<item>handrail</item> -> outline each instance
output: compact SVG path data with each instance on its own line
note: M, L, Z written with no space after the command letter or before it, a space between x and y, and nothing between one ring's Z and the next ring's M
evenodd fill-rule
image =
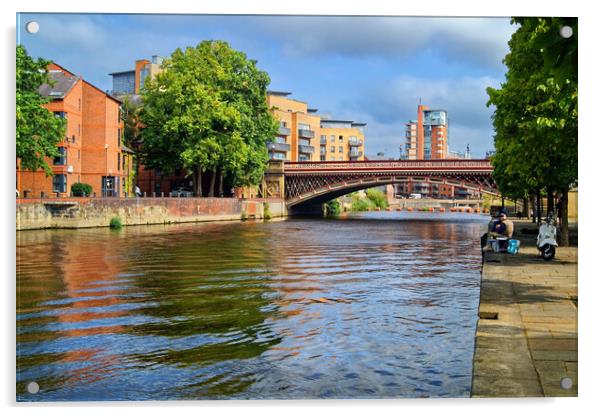
M329 170L333 169L340 170L350 170L348 171L379 168L396 169L394 168L405 169L434 168L446 169L453 168L472 168L489 169L494 170L489 159L479 160L397 160L385 161L381 160L349 161L344 162L338 161L326 161L316 162L312 161L304 162L284 162L284 171L305 170Z

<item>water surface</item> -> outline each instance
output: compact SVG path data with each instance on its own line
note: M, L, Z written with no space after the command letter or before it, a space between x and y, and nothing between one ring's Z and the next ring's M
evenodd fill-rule
M365 398L469 396L474 336L479 295L480 265L479 238L487 219L475 214L448 214L373 212L331 220L296 219L263 223L224 223L128 227L116 232L106 229L27 231L17 233L17 400L111 400L260 398ZM31 380L40 384L41 391L33 396L24 390Z

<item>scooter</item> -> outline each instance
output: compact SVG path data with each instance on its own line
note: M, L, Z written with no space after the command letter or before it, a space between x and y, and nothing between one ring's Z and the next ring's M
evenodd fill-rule
M557 229L556 228L556 217L554 212L550 212L547 216L544 222L540 225L536 243L537 247L540 252L543 259L549 261L553 259L555 255L555 251L558 244L556 240Z

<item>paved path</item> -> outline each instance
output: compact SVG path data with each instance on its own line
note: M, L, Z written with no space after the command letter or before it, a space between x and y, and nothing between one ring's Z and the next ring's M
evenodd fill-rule
M525 237L518 235L522 246L518 255L485 253L481 287L481 295L474 358L472 390L472 397L506 397L577 396L577 247L558 248L555 260L547 263L539 256L531 235ZM562 378L571 378L572 387L566 390L561 387Z

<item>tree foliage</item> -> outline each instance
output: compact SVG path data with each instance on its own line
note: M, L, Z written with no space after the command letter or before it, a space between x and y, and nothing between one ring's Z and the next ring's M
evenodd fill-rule
M195 47L189 47L184 50L177 49L163 64L163 71L153 79L146 82L142 93L143 107L140 118L144 128L142 132L143 145L141 154L144 165L166 172L176 168L184 168L193 175L196 194L201 194L203 173L210 172L212 177L210 193L217 176L221 183L225 176L233 186L258 184L262 177L268 158L266 142L276 134L278 125L268 108L266 98L266 90L270 80L267 74L256 67L256 62L248 59L244 53L232 49L225 41L203 41Z
M39 87L44 84L50 84L47 69L49 61L39 58L35 60L29 56L23 46L19 45L16 49L16 155L22 169L31 170L43 169L49 176L53 173L45 158L59 156L57 144L61 142L65 135L66 123L64 119L55 117L53 113L44 107L50 100L41 96L38 92Z
M566 197L569 187L577 184L577 78L576 67L577 45L577 21L557 18L516 18L512 21L520 26L509 41L510 53L503 59L507 67L506 79L499 89L488 88L489 100L488 105L496 105L493 120L496 152L493 158L495 180L504 195L516 198L539 192L544 188L550 195L557 192ZM569 23L575 32L571 38L565 39L560 34L560 27ZM568 221L564 216L563 223Z

